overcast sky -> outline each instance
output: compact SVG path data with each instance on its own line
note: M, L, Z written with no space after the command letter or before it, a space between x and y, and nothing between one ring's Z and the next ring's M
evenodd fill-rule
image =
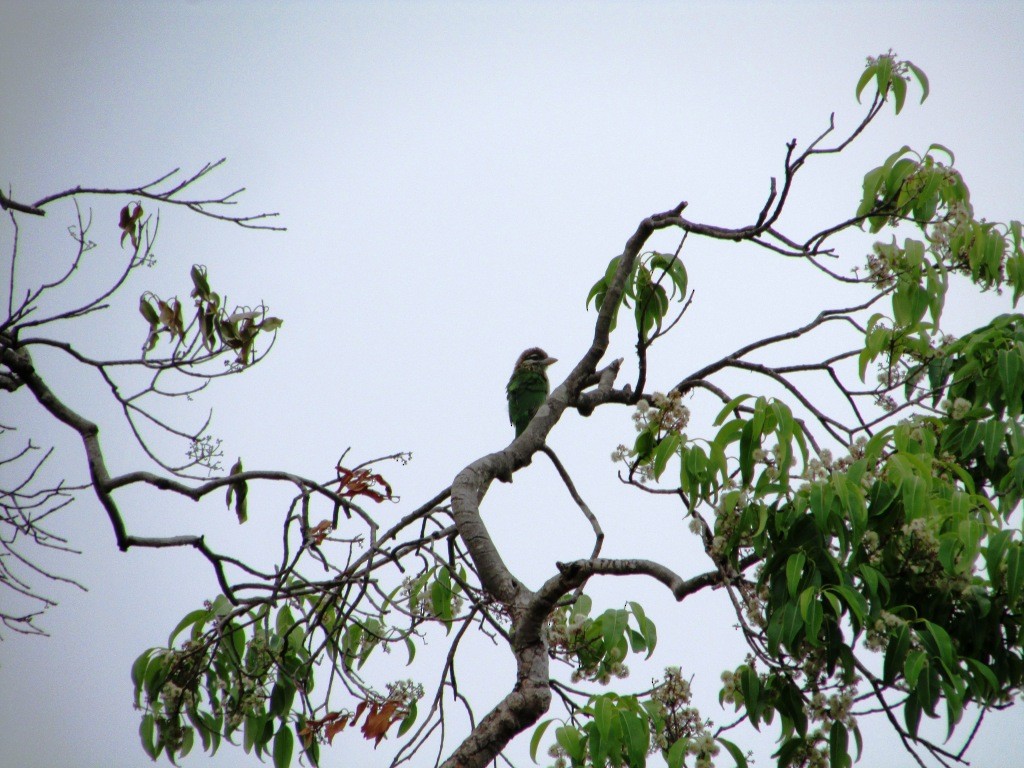
M209 160L230 159L203 189L217 194L245 185L243 212L278 211L287 233L254 233L165 211L154 268L138 273L111 312L67 331L86 352L118 358L136 352L146 330L134 307L142 290L186 296L190 265L206 263L215 289L240 302L264 301L286 322L270 358L246 375L221 382L180 418L193 424L210 406L230 464L240 454L249 468L281 468L324 479L345 447L359 460L400 450L414 451L408 468L386 467L404 506L379 511L388 520L445 488L464 464L509 442L503 387L519 351L537 344L565 362L551 371L559 381L586 348L595 315L584 310L586 292L643 217L688 199L690 218L730 227L753 221L792 137L805 145L825 128L833 110L839 130L854 126L862 113L852 94L866 56L893 49L928 72L934 93L922 107L913 96L899 119L887 111L851 151L809 167L782 223L798 239L855 211L862 174L904 143L921 150L936 140L953 149L979 214L995 221L1022 216L1024 181L1024 5L1017 3L230 3L0 2L0 184L25 203L71 186L135 186L178 166L192 172ZM61 602L42 622L51 638L23 638L6 631L0 649L0 766L130 766L143 764L128 674L136 654L165 640L178 618L217 592L203 561L186 551L119 553L99 507L87 498L63 515L58 527L83 554L46 561L90 590L52 589ZM744 343L814 317L832 290L805 266L722 245L689 243L686 259L697 300L672 341L652 361L651 387L666 389L688 372ZM568 413L549 438L608 532L605 554L645 556L654 540L685 576L696 570L677 507L644 505L617 487L609 453L632 435L628 412L608 409L588 420ZM511 568L533 587L552 572L553 563L589 553L588 531L545 461L536 461L509 486L494 486L483 509ZM691 673L705 717L727 721L717 704L718 672L742 662L743 651L720 593L678 605L647 585L594 585L605 606L637 596L647 604L664 640L651 666L637 668L637 685L671 663ZM140 533L207 533L211 541L257 559L273 557L281 499L254 490L246 528L216 502L197 510L150 494L133 497L128 524ZM64 359L41 357L39 364L75 406L103 421L114 471L138 467L95 381L71 374ZM25 224L19 279L27 285L66 264L71 207ZM1024 716L1011 711L990 718L972 756L981 767L1018 759ZM60 428L17 414L24 431L0 438L4 456L27 437L65 447L58 470L80 481L83 461ZM107 275L118 260L115 202L94 200L98 249L89 270ZM958 299L947 309L951 329L967 330L1010 308L1007 298ZM508 658L481 645L482 713L513 680ZM910 765L882 722L873 722L861 766ZM351 740L322 753L324 766L373 765L384 760ZM216 765L250 765L242 750L223 747ZM0 223L0 253L10 253L12 231L6 216ZM630 338L620 333L611 353L629 355ZM83 271L73 290L86 292L96 278ZM866 237L843 241L857 253L871 248ZM768 744L756 741L759 765L770 765ZM206 764L198 746L184 764Z

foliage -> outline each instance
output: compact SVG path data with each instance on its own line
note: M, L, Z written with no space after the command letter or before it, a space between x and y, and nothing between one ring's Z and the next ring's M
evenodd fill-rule
M192 546L208 560L223 592L180 620L163 647L144 650L131 669L144 751L176 762L198 743L212 754L226 741L284 768L300 757L314 765L337 738L397 741L393 765L423 754L430 742L449 766L487 765L518 735L535 725L529 747L534 761L545 743L556 766L645 766L654 755L672 768L750 763L731 731L745 723L776 735L775 765L846 767L861 756L863 717L881 711L918 763L951 764L964 758L921 735L922 717L944 719L950 738L968 716L1012 704L1024 688L1024 544L1014 525L1024 492L1024 315L1006 314L956 339L942 329L943 314L953 282L1024 296L1024 248L1020 223L999 224L977 217L951 150L934 143L921 154L904 146L866 174L857 211L799 243L777 224L801 168L848 147L890 102L900 114L913 81L927 98L930 83L920 68L889 53L869 60L855 90L858 101L875 86L866 114L843 142L825 147L834 124L799 153L788 143L781 190L776 179L753 225L732 229L688 220L685 203L645 219L591 288L585 303L596 308L595 340L514 443L467 465L447 488L385 527L363 505L400 501L379 463L411 458L401 453L347 467L339 460L328 480L243 468L241 458L223 475L207 433L163 427L189 444L190 463L179 468L149 452L162 471L109 475L94 423L67 407L34 371L29 352L49 346L111 378L124 361L94 360L56 339L27 336L29 328L95 311L100 300L44 319L28 320L42 287L0 325L0 389L28 388L42 408L80 433L93 481L121 548ZM804 326L752 342L656 391L647 391L648 352L683 319L692 299L684 247L698 238L725 239L797 259L862 293L860 304L824 310ZM623 482L642 493L670 496L707 557L707 566L600 557L605 533L545 438L565 411L630 406L636 437L615 451ZM722 672L719 700L736 718L717 727L695 707L685 667L671 666L649 688L627 691L628 660L660 654L656 624L640 601L597 607L586 589L590 578L654 578L680 602L709 587L728 595L748 652L742 663ZM205 382L257 363L282 323L262 306L227 310L203 266L191 270L195 313L186 321L182 301L143 292L139 307L147 327L143 355L132 363L153 376L137 395L114 394L134 428L141 396L167 395L156 379L173 373ZM507 569L479 511L492 481L510 479L540 451L548 455L596 536L592 556L559 564L535 591ZM129 533L117 505L117 491L136 485L197 500L220 491L242 523L262 483L286 483L295 493L282 518L281 553L271 571L212 550L200 536L146 538ZM89 192L127 197L117 225L134 250L114 292L148 257L153 237L141 202L156 201L254 227L267 215L231 218L210 212L213 201L181 197L211 167L160 193L161 182L126 190L72 190L28 206L1 199L23 215L40 215L52 201ZM508 649L517 663L517 685L481 718L454 674L461 643L471 630ZM379 658L397 648L412 666L419 649L438 638L448 649L431 696L413 679L383 680ZM598 368L623 305L632 313L636 334L636 382L616 388L621 359ZM860 231L879 238L851 278L832 269L836 235ZM820 356L807 363L769 365L750 356L790 344ZM448 747L446 697L465 709L471 726L454 748ZM649 238L659 230L682 231L673 253L646 249ZM814 344L825 326L844 329L847 347ZM39 491L49 510L67 503L69 488ZM75 266L90 247L80 210ZM831 400L805 384L811 374L834 389ZM205 478L188 474L196 466L216 473Z

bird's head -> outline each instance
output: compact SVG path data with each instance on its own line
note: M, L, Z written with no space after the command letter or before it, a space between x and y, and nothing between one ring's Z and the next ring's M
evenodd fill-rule
M558 361L556 358L549 357L545 351L538 347L534 347L526 350L519 356L515 366L515 371L532 371L545 372L547 367Z

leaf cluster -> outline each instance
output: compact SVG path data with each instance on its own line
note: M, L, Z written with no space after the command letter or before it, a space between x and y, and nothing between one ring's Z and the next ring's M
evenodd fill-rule
M591 617L592 601L587 594L579 594L572 603L557 610L550 616L549 643L551 655L566 660L575 667L574 678L583 679L606 683L613 677L625 677L624 661L629 653L646 653L645 659L652 655L657 644L657 632L655 624L648 617L639 603L631 601L626 608L608 609L596 617Z
M162 332L180 344L185 344L188 331L198 327L198 337L209 355L214 356L227 349L236 353L235 365L243 368L251 362L255 342L261 332L273 333L281 327L283 320L267 316L265 307L256 310L238 309L229 314L222 306L222 297L210 288L206 266L194 265L190 273L194 288L190 295L194 299L195 315L187 327L184 322L182 304L175 296L165 301L151 292L145 292L140 298L139 310L149 326L144 351L151 351L156 345Z
M205 607L191 612L180 621L168 639L167 648L151 648L139 656L132 668L136 705L144 710L140 731L143 748L154 760L162 752L173 762L190 753L197 734L204 749L214 755L224 739L233 744L239 733L244 752L272 756L275 768L290 766L297 737L305 758L318 765L320 743L328 743L347 726L354 726L365 711L361 734L378 745L396 723L398 736L406 733L418 717L415 697L422 694L407 686L395 685L388 696L366 692L352 710L332 710L314 718L308 701L316 686L313 648L320 647L330 660L350 672L362 667L381 644L397 640L395 632L371 615L355 623L317 595L274 609L267 605L246 611L236 608L222 595ZM443 613L444 598L431 589L434 607ZM187 630L189 639L176 649L175 640ZM406 637L410 664L416 647Z
M632 305L638 334L643 343L649 342L662 331L663 322L668 313L672 300L682 303L687 294L688 280L685 268L677 254L666 254L652 251L644 254L634 262L632 270L627 278L620 300L628 309ZM588 308L593 300L596 309L600 310L621 263L621 255L611 259L602 278L593 285L587 297L586 304ZM611 329L616 328L618 311L612 314Z

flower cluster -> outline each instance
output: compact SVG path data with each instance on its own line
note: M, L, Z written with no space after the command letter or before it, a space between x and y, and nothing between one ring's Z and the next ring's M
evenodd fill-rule
M710 731L713 723L702 718L698 709L691 705L692 694L689 681L683 678L680 667L667 667L661 682L655 687L651 699L658 704L660 717L651 719L652 732L651 753L666 750L681 738L688 739L687 751L695 756L695 765L701 768L712 768L712 759L720 750Z
M895 537L886 545L886 555L892 557L900 579L905 579L912 590L949 595L969 597L972 574L951 572L943 566L939 556L940 542L936 520L928 518L916 518L906 522Z
M682 394L677 390L671 390L668 395L656 392L637 403L632 418L636 431L642 435L638 440L638 445L649 436L656 443L673 434L680 435L689 423L690 411L682 402ZM642 482L654 481L654 470L646 454L634 466L633 461L638 454L636 449L631 449L621 444L611 453L611 458L614 463L625 463L630 466L630 475L636 474Z
M722 495L714 507L714 511L716 519L714 526L714 535L709 553L714 557L722 558L728 556L732 550L730 543L734 538L743 516L743 511L750 502L749 497L746 491L732 490ZM735 543L736 547L751 546L749 535L742 534Z
M206 468L212 472L218 471L222 468L219 460L223 457L223 451L221 447L222 441L209 435L203 435L192 439L186 453L189 460L195 464Z
M423 697L425 692L424 687L410 679L404 679L386 684L387 694L387 700L392 701L397 701L402 709L408 711L409 707Z
M610 683L612 678L624 679L629 676L630 670L616 652L604 654L592 650L593 646L588 644L587 631L594 622L588 615L580 612L573 613L567 608L552 613L548 620L547 629L547 640L550 655L575 667L570 678L574 684L586 680L606 685Z
M766 629L768 623L766 613L767 585L759 591L745 582L739 582L739 586L742 597L744 613L749 623L761 629Z
M882 290L890 287L896 282L896 276L907 268L902 250L895 243L887 244L876 242L873 246L871 253L867 255L868 281L872 283L875 288Z
M941 402L940 406L953 420L963 420L972 406L971 401L961 397L959 397L952 401L946 399Z
M952 252L952 243L967 234L974 223L973 210L967 201L952 201L948 205L946 214L942 220L934 223L926 233L930 251L940 263L945 263L968 274L971 270L968 254L962 251L957 253ZM952 169L945 169L948 183L956 183L957 172Z
M637 432L648 430L655 434L681 433L689 423L690 411L682 402L682 393L677 390L671 390L668 395L654 391L649 400L640 400L637 404L632 418Z
M821 723L823 731L827 733L833 722L839 722L848 728L854 728L855 722L851 712L856 692L856 688L852 686L845 686L836 693L826 696L822 691L816 691L812 696L807 711L810 718Z
M867 437L861 436L847 446L848 454L838 458L834 458L832 451L826 448L820 450L818 457L813 457L808 460L800 477L807 482L801 486L801 490L807 488L809 484L826 481L834 473L845 472L855 462L864 458L867 441ZM862 473L860 483L862 488L866 491L870 489L877 478L877 467L872 466Z
M895 614L882 610L874 625L867 628L865 644L868 649L874 651L882 651L887 648L892 631L906 622Z
M403 579L401 591L408 605L409 612L414 618L431 619L439 618L435 615L430 598L424 595L430 576L429 571L415 578L407 577ZM461 595L454 592L451 597L451 614L454 618L460 615L464 606L464 601Z

